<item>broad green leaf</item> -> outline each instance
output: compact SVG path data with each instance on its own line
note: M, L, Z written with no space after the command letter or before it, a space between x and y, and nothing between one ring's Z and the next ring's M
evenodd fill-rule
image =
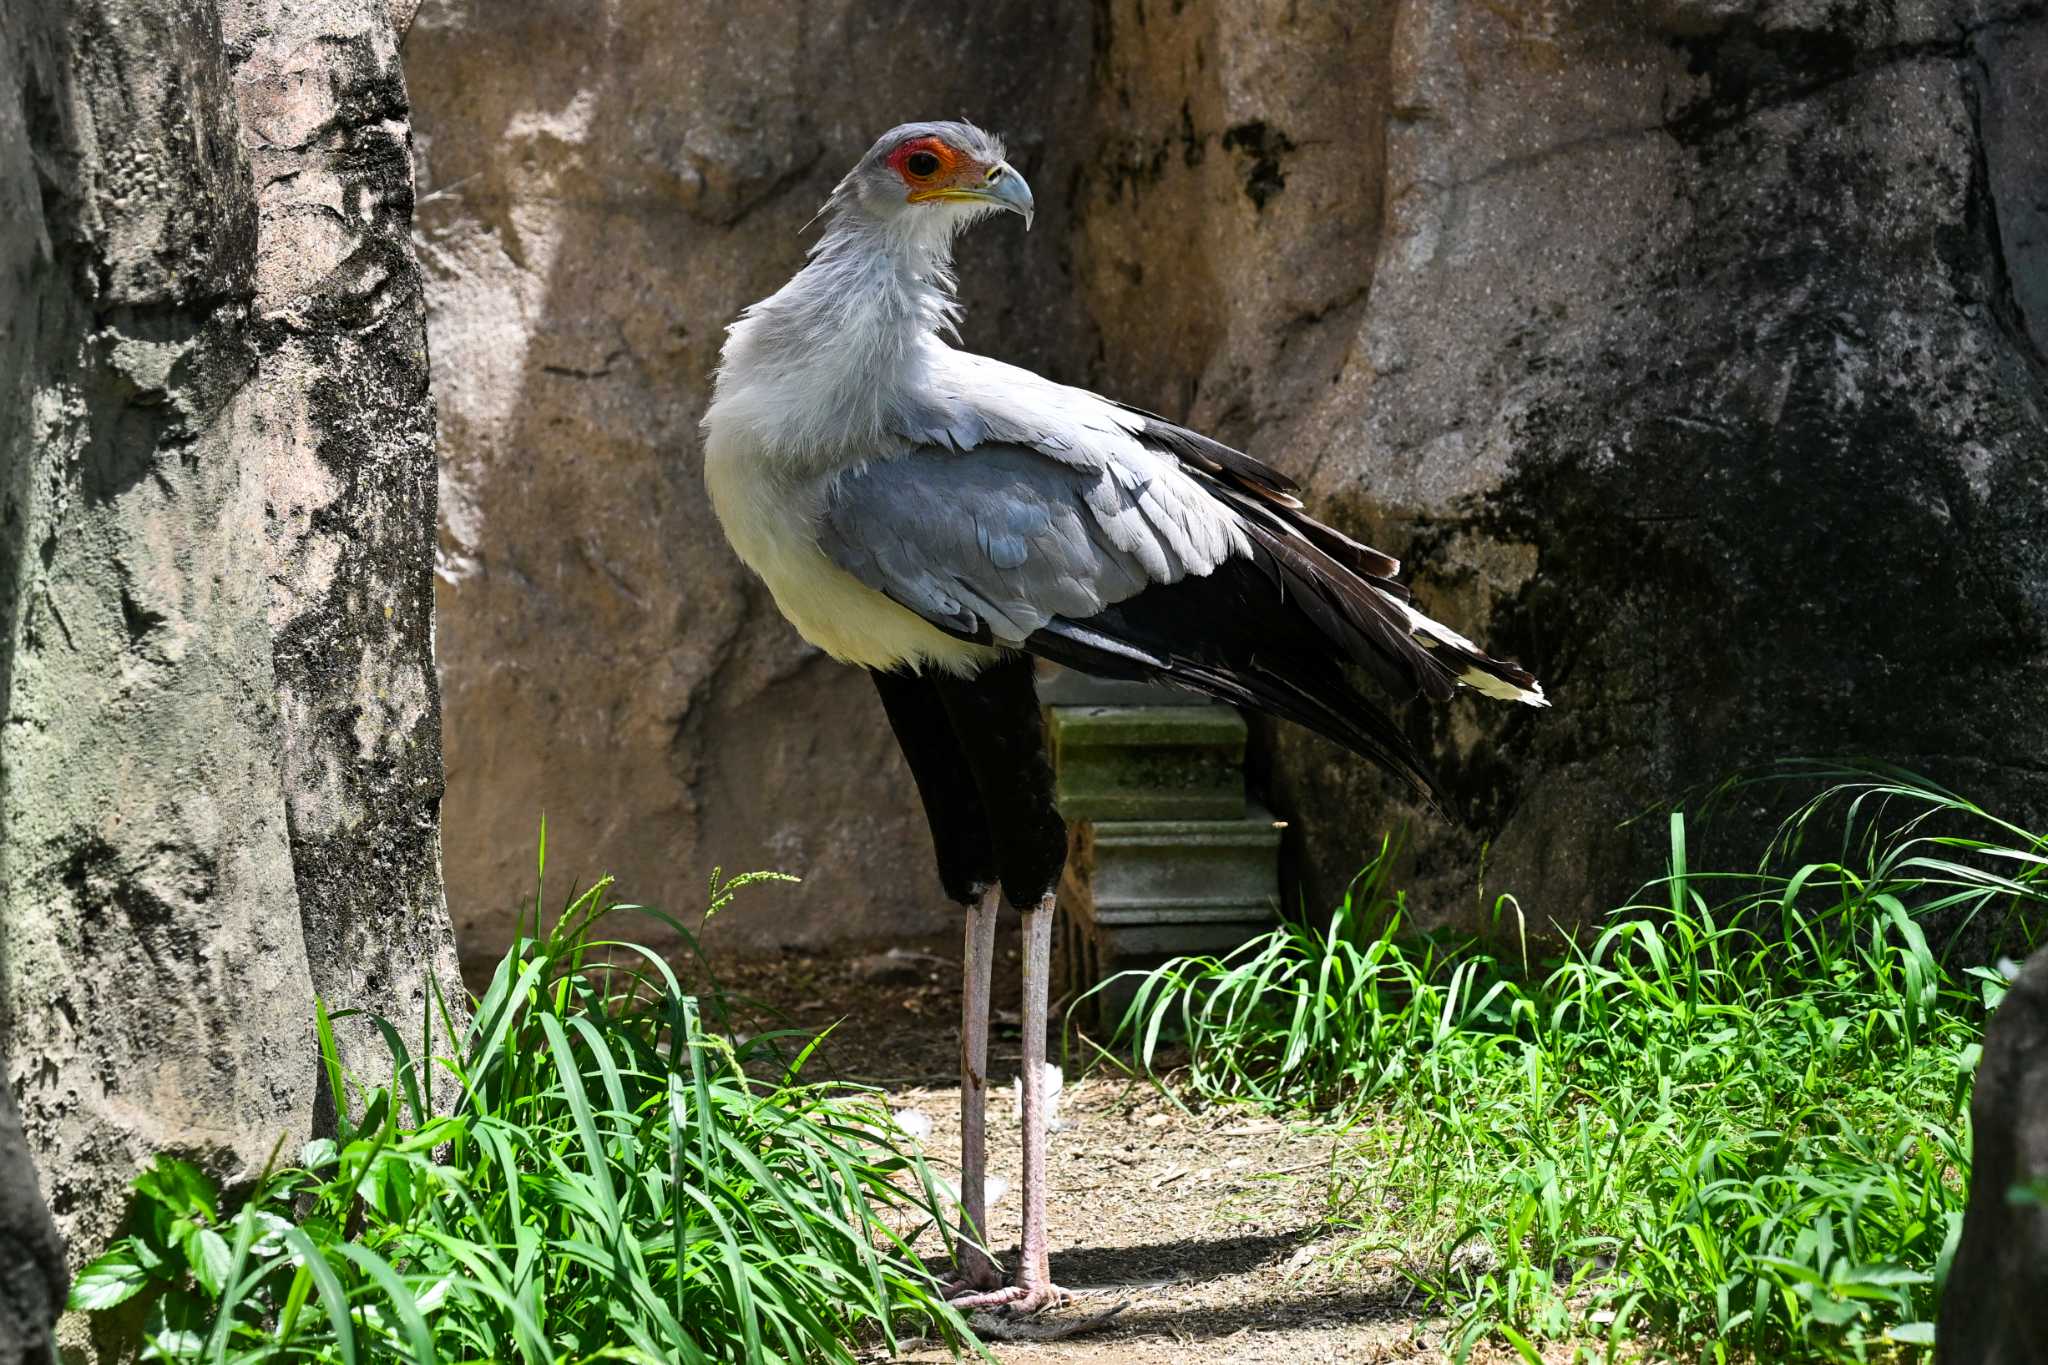
M232 1252L225 1238L211 1228L191 1227L181 1236L180 1246L196 1280L209 1296L219 1297L232 1261Z
M89 1312L103 1311L129 1299L149 1283L150 1277L134 1257L131 1243L122 1240L82 1269L71 1285L68 1305L71 1310Z

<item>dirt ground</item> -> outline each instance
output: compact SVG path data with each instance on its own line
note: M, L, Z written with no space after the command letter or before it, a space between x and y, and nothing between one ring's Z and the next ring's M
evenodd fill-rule
M1390 1253L1329 1265L1341 1241L1324 1230L1335 1135L1276 1123L1235 1107L1186 1114L1151 1087L1100 1070L1065 1087L1051 1144L1050 1230L1054 1279L1076 1295L1071 1303L1022 1323L976 1318L997 1360L1050 1365L1137 1365L1141 1362L1243 1362L1248 1365L1445 1361L1443 1322L1425 1319ZM896 1108L930 1119L926 1150L935 1170L950 1180L958 1172L958 945L949 940L856 947L829 955L798 953L721 963L727 990L773 1007L806 1028L838 1023L807 1072L881 1085ZM1022 1054L1017 1012L1019 943L1008 924L998 946L991 1062L990 1150L993 1246L1014 1249L1020 1234L1020 1131L1013 1094ZM1121 1313L1093 1331L1052 1340L1042 1338L1121 1303ZM905 1358L936 1363L951 1357L929 1343ZM1514 1357L1484 1347L1470 1358L1485 1365Z

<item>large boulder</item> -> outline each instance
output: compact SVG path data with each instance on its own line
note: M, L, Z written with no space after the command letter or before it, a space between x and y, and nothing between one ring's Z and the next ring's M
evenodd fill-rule
M804 221L876 132L905 117L963 113L1008 134L1042 204L1034 233L986 227L962 251L966 343L1209 427L1302 478L1318 511L1411 560L1424 605L1543 675L1557 706L1541 713L1470 700L1410 713L1463 821L1425 818L1366 766L1285 726L1257 746L1268 800L1293 822L1294 862L1314 903L1334 896L1391 822L1415 820L1410 884L1426 917L1471 914L1480 886L1517 891L1534 922L1577 919L1624 894L1656 863L1655 821L1623 822L1747 764L1853 750L1923 767L2021 815L2045 810L2028 762L2048 738L2048 557L2042 333L2048 329L2048 232L2036 187L2048 145L2039 0L1572 0L1324 6L1111 0L1089 7L929 4L880 16L871 6L611 6L595 24L559 4L482 7L432 0L407 49L427 143L421 227L445 440L442 580L453 904L479 952L507 934L543 806L558 850L685 909L710 865L784 867L811 884L726 930L757 943L926 928L937 902L910 787L863 681L801 646L723 547L702 498L697 430L725 323L801 263ZM1754 857L1759 813L1736 806L1707 857Z
M1888 20L1843 5L1730 19L1677 6L1667 18L1573 34L1565 62L1599 60L1612 75L1588 102L1497 37L1498 85L1489 62L1466 78L1476 104L1446 147L1420 122L1406 182L1417 216L1381 260L1399 262L1363 339L1368 365L1395 372L1369 396L1360 428L1380 457L1354 487L1410 526L1417 550L1449 561L1428 583L1494 640L1542 665L1559 701L1556 715L1502 717L1474 735L1452 720L1436 741L1493 852L1489 882L1521 892L1538 919L1573 919L1620 893L1657 858L1658 821L1617 839L1616 822L1735 770L1799 754L1870 754L1936 774L2023 820L2048 810L2028 754L2048 739L2048 669L2042 634L2048 591L2048 445L2039 344L2014 306L1991 166L2048 137L2048 109L2034 107L2022 126L1987 133L1983 104L2010 77L1989 34L1934 5L1899 5ZM1701 865L1738 865L1773 810L1723 826ZM1475 188L1426 189L1455 161Z
M1936 1336L1940 1365L2030 1365L2048 1358L2048 1180L2048 948L2034 954L1992 1017L1978 1067L1971 1109L1974 1142L1970 1192L1962 1234L1948 1277Z
M155 1152L176 1151L230 1183L251 1179L282 1137L300 1142L331 1116L313 1028L313 1001L390 1016L414 1037L437 984L464 1013L438 873L438 717L432 645L433 432L418 272L410 249L411 165L393 5L340 1L159 5L136 0L46 0L8 6L0 32L0 861L0 1055L47 1201L75 1261L94 1254L123 1219L130 1179ZM388 1053L365 1018L343 1029L344 1061L366 1076L389 1076ZM0 1275L13 1287L26 1243L0 1245Z

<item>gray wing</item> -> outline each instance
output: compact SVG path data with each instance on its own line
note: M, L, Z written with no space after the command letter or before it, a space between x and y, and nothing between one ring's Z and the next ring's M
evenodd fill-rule
M1240 518L1167 459L1141 451L1105 453L1086 463L1015 445L982 444L967 452L922 447L837 475L825 492L818 523L818 543L835 565L951 634L1017 645L1056 617L1081 621L1154 586L1207 575L1226 559L1251 553Z
M1363 666L1398 696L1449 697L1459 684L1534 705L1547 705L1532 675L1495 658L1411 606L1394 559L1309 517L1285 477L1243 454L1157 417L980 357L940 348L928 356L927 383L887 423L903 452L834 476L815 504L820 547L841 569L941 628L967 639L1016 645L1085 673L1172 683L1297 722L1390 769L1428 796L1432 786L1402 727L1353 689L1343 665Z

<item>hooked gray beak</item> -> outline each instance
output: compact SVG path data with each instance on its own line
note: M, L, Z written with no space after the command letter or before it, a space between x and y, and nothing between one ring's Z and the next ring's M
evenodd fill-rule
M1005 161L991 168L977 197L1024 216L1027 232L1033 222L1035 205L1032 192L1024 177Z

